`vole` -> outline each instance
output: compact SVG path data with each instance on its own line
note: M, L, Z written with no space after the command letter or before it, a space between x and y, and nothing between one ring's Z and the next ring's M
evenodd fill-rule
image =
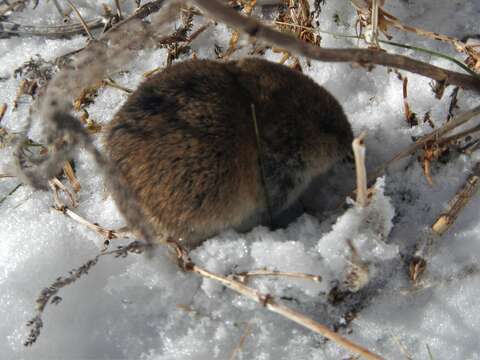
M173 238L190 248L228 228L245 231L259 224L267 224L299 198L313 178L327 171L332 165L349 156L353 138L350 125L341 106L332 95L308 77L285 66L260 59L251 58L223 63L209 60L191 60L173 65L142 83L121 108L106 129L105 143L107 154L142 209L161 240L167 237ZM122 193L119 189L111 189L114 199L118 200Z

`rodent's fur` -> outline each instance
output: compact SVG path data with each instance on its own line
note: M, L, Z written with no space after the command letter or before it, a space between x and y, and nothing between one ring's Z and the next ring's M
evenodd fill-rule
M191 60L174 65L146 80L129 98L107 128L105 138L107 153L142 208L161 239L171 238L179 239L189 248L229 227L243 231L269 220L267 202L274 217L299 197L312 178L327 171L332 165L349 154L353 137L350 126L341 106L334 97L308 77L285 66L258 59L245 59L224 63L206 60ZM122 192L111 189L116 200ZM254 114L259 128L258 137L255 131Z

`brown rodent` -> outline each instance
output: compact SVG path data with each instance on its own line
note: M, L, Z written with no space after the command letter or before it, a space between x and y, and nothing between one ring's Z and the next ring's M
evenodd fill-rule
M206 60L193 60L179 63L148 79L132 94L108 126L105 138L107 153L128 186L161 239L169 237L179 240L189 248L228 228L245 231L256 225L267 223L299 197L313 178L325 172L335 163L349 155L352 141L352 131L342 108L334 97L308 77L285 66L258 59L246 59L224 63ZM118 201L122 191L112 189L114 198Z

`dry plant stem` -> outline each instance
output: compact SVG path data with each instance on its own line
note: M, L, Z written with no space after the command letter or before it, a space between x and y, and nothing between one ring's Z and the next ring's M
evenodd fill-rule
M480 131L480 125L478 125L471 128L461 132L448 137L443 138L438 141L438 145L440 145L447 144L465 137L468 135L470 135Z
M78 203L75 197L61 182L58 178L54 178L49 181L51 189L52 189L54 198L55 206L58 209L64 208L66 206L61 201L58 194L60 190L69 198L71 203L72 207L77 207Z
M260 270L254 270L246 272L236 273L232 275L234 279L243 282L241 283L246 283L250 277L266 276L285 277L297 278L319 282L323 279L320 275L316 275L304 273L294 272L289 272L275 271L262 269Z
M356 203L358 207L363 208L368 205L367 182L367 176L365 164L365 148L364 139L366 135L365 130L361 135L354 139L352 143L352 146L354 154L356 171L357 186L356 199Z
M122 237L128 237L129 232L120 230L121 231L110 230L105 228L101 226L90 222L73 211L68 208L60 199L58 195L58 191L61 190L68 196L71 202L73 207L78 206L76 199L73 195L57 178L53 178L50 182L50 186L53 192L54 202L55 206L54 208L58 211L77 222L89 228L99 234L107 240L110 240Z
M431 228L434 233L440 236L444 234L453 224L461 212L467 205L473 196L478 192L480 185L480 163L477 163L473 170L473 174L468 177L463 187L461 188L450 202L446 211L437 218Z
M2 103L1 105L0 103L0 121L2 120L7 110L7 105L6 103Z
M480 105L457 116L440 128L434 131L429 134L418 140L413 144L404 150L395 155L395 156L379 167L372 173L368 180L372 181L383 174L389 165L413 153L417 150L423 147L427 142L438 139L455 128L460 126L476 116L480 115Z
M103 237L107 240L117 239L121 237L128 237L129 233L127 232L113 230L107 229L99 225L90 222L84 218L74 212L67 207L63 206L62 208L58 208L56 209L68 217L94 231Z
M63 169L64 173L66 176L73 189L76 193L80 191L81 187L81 185L77 178L76 179L75 173L71 164L68 160L64 165Z
M263 294L252 288L246 286L240 282L235 280L226 278L208 271L193 264L189 270L201 276L218 282L226 287L239 293L250 299L255 301L262 305L269 310L282 316L325 337L354 353L362 356L366 359L373 360L379 360L383 358L363 347L354 343L323 325L309 318L304 315L281 304L276 302L271 296Z
M372 34L372 42L374 46L379 47L378 37L379 33L378 28L378 19L379 5L378 0L372 0L371 3L372 11L371 9L371 14Z
M92 33L91 33L87 24L78 10L70 0L66 0L70 6L73 11L75 12L87 35L89 39L90 40L94 40Z
M133 93L133 90L120 85L112 79L110 78L108 78L104 80L104 84L107 86L117 89L121 90L129 94Z
M369 64L373 64L402 69L431 78L438 81L453 85L455 85L480 92L480 79L476 77L447 70L404 56L391 54L381 51L366 49L333 49L317 47L301 41L291 36L272 29L262 24L257 20L239 15L232 9L224 5L217 0L189 0L194 4L202 9L216 19L223 21L228 25L244 32L251 36L261 39L278 47L285 49L290 52L316 60L328 62L347 62L358 63L362 65Z
M75 35L84 33L84 28L82 24L73 24L53 26L39 26L41 25L34 26L24 25L6 21L0 21L0 35L38 36L47 37L62 37ZM103 18L99 18L86 22L89 29L104 27L104 22Z

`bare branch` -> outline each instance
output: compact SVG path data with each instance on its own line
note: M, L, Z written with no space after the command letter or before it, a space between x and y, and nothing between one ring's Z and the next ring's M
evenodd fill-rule
M369 181L372 181L379 176L384 173L388 166L397 161L413 153L417 150L421 148L428 142L441 137L447 133L458 127L462 125L474 117L480 115L480 105L472 109L462 113L457 116L440 128L434 131L418 140L413 144L400 152L393 157L375 170L369 177Z
M361 64L361 65L372 64L397 68L405 70L428 77L443 83L460 86L464 88L480 92L480 78L443 69L405 56L389 54L383 51L372 50L368 49L338 49L320 48L296 39L291 36L272 29L262 24L258 21L254 19L239 15L232 9L224 5L219 0L189 0L193 3L208 13L214 18L222 21L234 28L242 31L250 35L284 49L290 52L316 60L327 62L349 62Z
M325 337L333 341L346 349L362 356L366 359L373 360L379 360L383 358L361 346L356 344L325 326L290 308L278 302L271 296L263 294L256 290L245 285L238 281L221 276L199 267L193 264L185 270L193 272L201 276L215 281L220 283L226 287L237 292L250 299L262 305L267 309L284 317Z
M28 36L57 37L71 36L81 34L85 32L84 27L81 23L53 26L47 26L37 25L33 26L20 24L6 21L0 21L0 36L7 36L11 35ZM100 27L104 26L104 18L97 18L86 22L86 26L90 29L100 28Z
M90 41L95 39L90 31L88 26L79 11L76 7L70 0L66 0L71 8L76 14L86 33Z

